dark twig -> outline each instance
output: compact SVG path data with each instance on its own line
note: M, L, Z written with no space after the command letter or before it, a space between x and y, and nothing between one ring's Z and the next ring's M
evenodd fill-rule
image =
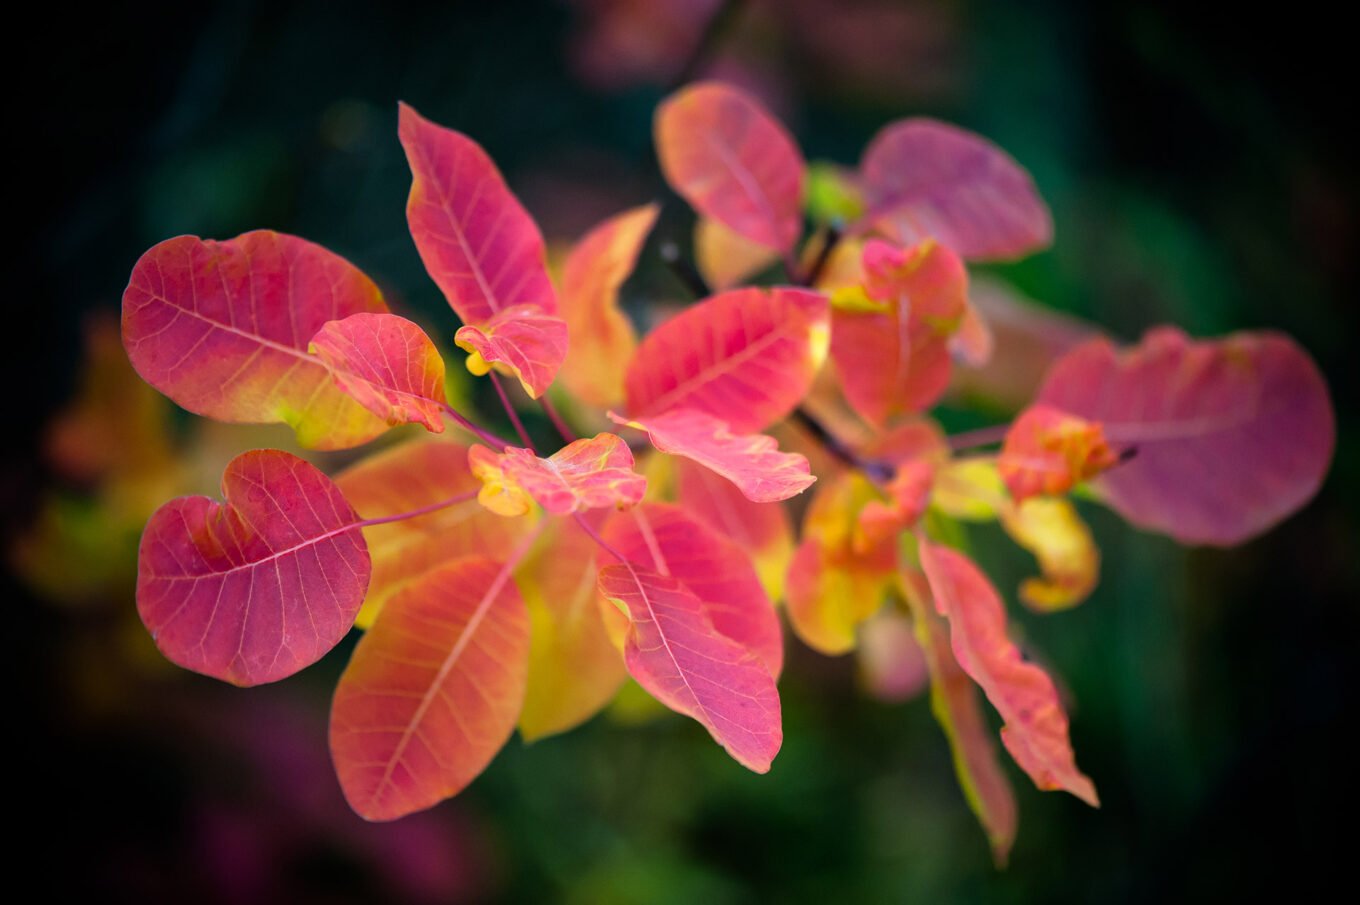
M891 480L893 469L888 463L864 458L839 439L805 408L799 407L792 412L791 418L810 432L829 453L846 464L862 471L873 481L880 483Z
M744 4L742 0L726 0L710 18L687 59L676 73L667 89L667 93L674 91L693 79L710 60L723 34L731 23L736 19Z
M712 290L692 262L684 257L677 243L669 240L661 244L659 252L663 261L677 278L697 298L706 298L712 294Z
M813 286L821 276L833 252L843 235L842 226L836 222L828 226L824 235L824 240L817 257L799 282L804 286Z

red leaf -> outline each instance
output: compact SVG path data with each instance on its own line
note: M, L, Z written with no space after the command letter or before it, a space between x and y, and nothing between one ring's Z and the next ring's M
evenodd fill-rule
M758 657L776 679L784 664L782 635L777 615L745 554L735 545L674 505L646 503L610 519L603 534L610 546L634 564L680 581L699 598L714 628Z
M628 676L621 656L606 631L596 585L599 555L597 542L573 520L561 519L548 523L543 543L515 575L530 612L533 627L527 691L518 727L526 742L566 731L589 719L612 699Z
M564 266L562 285L562 314L567 322L570 343L561 375L568 390L584 402L601 407L616 405L624 400L624 372L637 346L636 331L618 307L618 290L632 272L645 239L654 224L660 207L650 203L615 216L594 227L571 251Z
M372 562L372 580L355 625L366 629L392 594L427 571L473 553L497 559L535 526L532 519L506 519L490 512L473 498L417 517L364 528L363 533ZM338 475L335 482L355 509L364 519L376 519L421 509L479 489L481 484L467 467L468 447L442 439L412 441L371 455Z
M359 313L387 311L380 293L370 279L342 257L300 238L268 231L254 231L222 243L185 235L158 243L138 260L123 298L122 339L134 367L142 378L190 412L223 421L250 423L289 423L304 446L331 449L358 445L382 433L388 427L336 385L326 365L307 354L307 343L325 323Z
M784 128L754 99L734 87L715 82L693 84L672 95L658 107L655 120L655 142L666 181L700 213L712 218L753 241L790 253L802 232L802 205L805 164L795 143Z
M599 591L630 617L625 646L625 661L629 671L642 687L672 710L698 720L737 761L757 773L767 772L782 743L781 709L775 682L763 664L750 652L715 629L699 598L678 580L626 563L602 567L598 576Z
M564 516L584 509L610 507L624 508L640 502L646 488L646 478L633 470L634 459L625 442L616 435L602 432L593 438L576 440L546 459L538 457L530 450L510 447L499 455L482 446L473 446L469 452L469 460L473 473L483 481L484 487L479 499L491 510L503 515L520 515L528 510L526 494L551 513Z
M617 423L647 432L652 443L660 451L686 457L725 477L741 490L746 498L755 502L774 502L791 498L816 482L807 459L801 454L780 452L773 437L762 434L734 435L722 420L694 409L678 408L644 419L624 419L611 412L609 416Z
M353 810L368 820L389 821L422 810L460 792L483 770L512 734L524 697L530 640L528 616L508 567L482 557L466 557L431 571L396 594L360 641L336 689L330 718L330 748L342 789Z
M556 312L556 297L545 267L543 240L536 224L507 187L496 165L479 145L459 132L436 125L404 103L399 108L399 135L414 178L407 208L409 228L425 267L461 320L468 325L482 325L504 309L517 304L535 304L549 314Z
M825 358L828 339L828 306L825 297L815 292L789 288L761 289L749 288L717 294L689 308L651 332L644 340L628 369L626 381L629 418L644 418L682 407L696 409L727 422L731 430L738 433L758 432L788 414L802 400Z
M464 325L455 334L455 343L470 354L467 365L470 371L479 376L486 374L493 363L499 363L518 379L530 398L539 398L551 384L567 353L568 329L566 322L560 318L546 313L538 305L515 305L502 310L480 325Z
M1005 609L991 583L967 557L950 548L920 538L921 560L938 613L949 619L952 648L960 666L976 681L1005 721L1000 735L1013 758L1041 790L1065 790L1096 808L1099 804L1094 785L1076 766L1070 742L1068 721L1051 678L1040 668L1027 660L1007 634Z
M1069 353L1053 367L1040 393L1041 400L1080 416L1100 421L1110 442L1136 446L1136 457L1100 478L1095 486L1105 501L1137 526L1165 533L1183 542L1230 546L1261 533L1302 506L1316 493L1329 467L1335 443L1335 420L1325 381L1307 353L1287 337L1272 333L1240 333L1216 340L1194 341L1172 327L1150 331L1139 345L1121 353L1105 339L1092 340Z
M162 506L149 520L139 550L137 598L141 618L166 657L182 667L243 686L277 681L317 661L347 634L363 600L370 575L370 563L354 512L336 486L312 464L278 450L257 450L238 456L228 464L222 479L223 504L205 497L181 497Z
M1119 458L1108 444L1100 424L1087 421L1040 402L1025 410L1008 429L998 460L998 469L1016 503L1039 494L1060 495L1116 464Z
M1047 247L1052 241L1052 219L1029 174L1001 149L977 134L923 117L895 122L881 130L866 149L861 165L863 185L870 210L868 217L888 235L906 245L932 236L969 260L1015 259Z
M764 587L772 600L782 600L785 574L793 553L793 528L787 508L776 503L753 503L733 483L719 477L709 469L684 458L673 459L677 501L711 528L735 543L749 555Z
M935 475L935 464L928 459L911 459L898 466L893 477L885 488L889 495L889 501L871 500L865 504L858 517L858 525L866 543L873 544L887 542L894 539L904 530L915 524L924 514L929 503Z
M921 572L903 572L904 586L913 617L915 632L930 675L932 712L946 735L952 751L955 771L966 798L988 837L996 864L1000 867L1006 864L1017 832L1018 810L1012 786L1000 763L994 737L981 708L976 686L957 661L951 648L948 624L929 608L929 590Z
M418 422L435 434L444 431L443 414L445 408L444 363L434 345L419 326L399 316L383 313L364 313L325 324L310 342L309 351L330 367L335 379L343 390L390 425Z
M947 387L951 369L949 336L959 328L967 306L967 273L958 257L941 244L929 241L905 251L876 240L866 244L864 252L864 294L872 301L884 303L884 311L849 310L839 305L833 310L831 352L848 402L863 417L879 428L893 417L920 411L935 403Z

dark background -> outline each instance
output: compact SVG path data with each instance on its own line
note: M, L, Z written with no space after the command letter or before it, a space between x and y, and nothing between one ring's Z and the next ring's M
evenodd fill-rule
M1055 212L1056 247L1001 272L1034 299L1092 318L1129 339L1154 322L1175 321L1199 336L1262 326L1288 331L1313 353L1332 386L1341 431L1333 470L1319 498L1275 531L1234 551L1184 550L1089 509L1105 557L1102 587L1077 611L1052 617L1016 616L1072 693L1074 747L1105 801L1099 812L1015 778L1022 823L1009 870L994 871L924 699L891 707L860 696L849 665L795 649L785 678L786 746L768 777L746 774L689 722L665 719L634 728L608 719L526 749L517 739L458 800L393 827L367 827L340 803L325 748L325 708L347 648L283 686L243 692L161 666L140 635L126 578L76 602L46 599L7 574L8 681L20 704L6 734L18 871L50 893L98 893L107 901L877 901L1103 901L1241 897L1282 882L1299 897L1350 876L1355 750L1341 740L1356 720L1357 550L1356 384L1343 378L1355 342L1356 160L1351 36L1317 4L1297 3L1260 17L1179 3L805 2L751 5L732 13L698 65L757 84L812 158L852 163L875 129L897 116L926 112L986 133L1030 168ZM395 135L397 98L480 140L551 237L571 238L600 216L665 195L650 148L650 114L675 71L631 72L612 54L590 56L586 15L569 3L402 4L241 2L89 11L50 6L9 32L11 253L5 407L12 434L0 474L7 544L24 536L49 493L79 494L40 453L43 423L76 391L83 323L91 311L115 312L134 260L158 240L186 231L222 239L259 226L301 234L338 251L376 277L396 306L454 329L406 234L403 209L409 178ZM975 540L980 557L1008 589L1027 564L984 531ZM680 298L680 289L648 254L633 291ZM681 236L689 214L670 203L660 232Z

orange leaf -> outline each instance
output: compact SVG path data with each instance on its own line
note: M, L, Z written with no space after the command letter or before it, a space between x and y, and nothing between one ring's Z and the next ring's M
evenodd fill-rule
M1082 602L1093 590L1098 580L1100 555L1089 529L1081 519L1070 501L1062 498L1035 497L1002 509L1001 520L1006 532L1038 559L1043 577L1026 578L1021 584L1019 594L1021 601L1034 610L1048 612L1069 608Z
M547 313L538 305L525 304L504 308L479 325L465 325L455 333L455 343L470 354L467 363L468 370L479 376L485 375L493 364L499 364L519 380L525 391L532 398L539 398L553 381L567 353L568 329L566 322L558 317Z
M562 282L561 313L567 323L570 342L561 375L568 390L582 401L601 408L619 404L624 398L624 373L638 343L634 328L618 307L619 289L632 272L643 245L656 220L660 206L651 203L619 214L596 226L573 247L565 263Z
M444 363L433 344L419 326L399 316L383 313L362 313L325 324L310 341L309 350L328 366L340 387L358 402L391 425L417 422L436 434L444 431L443 414L445 408Z
M1059 495L1117 463L1118 458L1106 441L1101 425L1066 413L1050 405L1038 403L1025 410L1008 429L998 461L999 472L1017 503L1037 494Z
M817 651L835 656L854 649L858 625L878 611L897 568L896 538L866 538L859 526L859 515L866 504L881 497L869 481L858 472L846 472L819 487L805 515L801 543L795 553L788 576L786 594L791 625L802 640Z
M950 374L949 336L957 330L967 308L967 275L959 258L944 246L930 240L906 251L877 240L866 243L863 255L864 277L863 292L869 301L883 304L883 311L860 305L853 311L842 305L833 308L831 352L848 402L864 418L880 428L892 417L922 410L934 403L947 387Z
M621 509L634 505L641 500L646 488L646 478L635 472L633 455L621 438L611 433L600 433L593 438L576 440L546 459L538 457L531 450L509 447L500 455L480 445L468 450L471 472L484 482L479 499L487 508L502 515L521 515L529 510L528 498L535 500L548 512L564 516L585 509L614 506Z
M746 498L755 502L774 502L787 499L800 493L816 481L806 457L800 454L780 452L773 437L762 434L734 435L723 420L693 409L679 408L643 419L624 419L611 412L608 416L617 423L645 431L653 444L660 451L685 457L708 468L732 482Z
M695 83L673 94L656 109L655 144L666 181L701 214L713 218L747 239L784 252L791 252L802 230L802 208L805 162L790 134L754 99L734 87L716 82Z
M528 616L508 567L482 557L466 557L428 572L393 596L357 647L337 686L331 712L330 747L342 789L352 808L368 820L389 821L422 810L460 792L481 772L511 736L524 698L530 642Z
M1015 760L1041 790L1065 790L1094 807L1100 805L1092 781L1077 769L1069 737L1068 719L1051 678L1040 668L1027 660L1007 634L1005 609L995 590L973 562L959 552L920 537L920 557L937 611L949 620L952 649L961 667L976 681L1005 721L1001 738Z
M755 242L732 230L718 221L707 217L700 217L696 222L694 233L694 248L695 264L706 284L715 290L720 291L735 287L768 268L780 257L778 251L768 246Z
M548 524L543 542L515 575L529 610L532 628L527 691L518 726L526 742L569 730L593 716L612 699L628 675L622 659L607 634L597 601L598 545L574 520L555 520Z
M473 498L420 516L362 529L372 559L373 577L355 625L367 629L392 594L425 572L466 555L477 554L498 559L534 526L531 519L505 519L490 513ZM338 475L335 482L361 517L374 519L416 510L480 489L480 485L467 466L467 446L441 439L411 441L367 457Z

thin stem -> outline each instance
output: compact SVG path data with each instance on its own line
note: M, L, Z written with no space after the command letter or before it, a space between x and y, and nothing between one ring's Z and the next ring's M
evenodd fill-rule
M620 552L609 544L589 523L581 514L577 513L572 516L581 528L589 535L600 548L631 569L631 562Z
M525 447L538 456L538 452L522 422L510 401L506 391L496 372L492 370L489 375L507 415Z
M545 412L564 442L569 443L574 442L577 437L545 393L539 400Z
M676 73L667 91L674 91L694 78L712 54L723 32L740 11L743 4L742 0L725 0L709 20L688 57Z
M501 451L512 444L475 424L449 405L443 404L444 411L457 425Z
M678 245L672 241L667 241L660 246L659 252L663 261L692 294L696 298L705 298L712 294L712 290L692 262L685 258L681 253Z
M888 464L877 460L865 459L838 438L804 407L799 407L793 411L791 417L811 433L827 452L851 467L861 470L873 481L881 482L891 479L893 468Z
M817 257L802 278L800 284L808 287L815 285L825 268L834 250L839 243L843 235L842 226L836 222L827 227L823 244Z
M1003 442L1011 424L1001 424L951 435L946 439L952 451L961 451Z
M409 511L388 516L365 519L354 523L353 527L368 527L415 518L476 498L478 490L471 490L456 495L448 499Z

